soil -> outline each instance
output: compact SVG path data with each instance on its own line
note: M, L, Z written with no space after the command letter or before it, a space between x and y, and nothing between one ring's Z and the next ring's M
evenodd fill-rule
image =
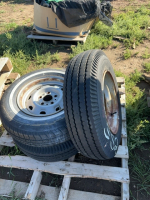
M131 74L136 68L144 74L143 64L145 61L142 57L147 48L150 54L150 41L145 41L134 49L132 51L132 56L130 59L124 60L123 55L125 48L120 41L114 40L113 44L108 48L104 50L105 54L107 55L111 62L114 69L119 70L123 73L127 75ZM0 10L3 10L4 12L0 14L0 23L9 23L14 22L19 25L23 25L30 26L33 24L33 18L34 10L33 1L28 0L17 3L13 1L2 2L4 3L0 6ZM70 188L78 190L93 192L117 196L121 196L121 184L116 182L106 181L104 180L90 179L72 178L71 181ZM0 167L0 178L13 180L25 182L29 183L33 172L32 171L24 170L12 169ZM78 154L75 160L76 162L91 163L98 165L113 166L121 167L121 160L116 158L109 160L104 161L100 161L92 160L83 156ZM122 0L112 0L111 2L114 8L112 12L121 12L123 8L127 6L131 7L136 6L147 4L148 0L143 1L137 0L132 1ZM72 50L69 48L65 48L57 47L50 52L52 53L58 51L62 60L48 67L59 68L66 67L69 61L69 54ZM41 184L51 186L60 187L62 182L63 177L46 173L43 173L43 176ZM146 193L138 191L138 186L139 182L131 178L130 186L130 190L132 194L130 199L145 200L150 199L150 197L146 197ZM144 144L145 150L137 150L136 153L147 161L150 155L149 150L150 144ZM149 84L142 80L138 85L142 89L146 89L147 94L149 94ZM147 59L145 62L150 62L150 59ZM131 170L130 168L130 173L135 173ZM115 49L114 46L118 46ZM148 190L150 194L150 189L148 189Z

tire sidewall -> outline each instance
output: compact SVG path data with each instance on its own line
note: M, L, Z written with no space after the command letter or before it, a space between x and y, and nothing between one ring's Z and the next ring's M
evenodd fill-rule
M98 132L96 129L98 139L104 152L105 152L106 158L109 157L114 157L117 152L119 144L120 144L121 136L122 125L121 110L119 93L115 75L112 67L110 62L106 56L104 55L102 55L98 63L97 80L97 87L98 101L100 117L101 131ZM116 134L113 134L108 126L105 114L103 99L103 75L107 70L111 75L113 79L116 91L118 103L119 117L119 125L118 130Z

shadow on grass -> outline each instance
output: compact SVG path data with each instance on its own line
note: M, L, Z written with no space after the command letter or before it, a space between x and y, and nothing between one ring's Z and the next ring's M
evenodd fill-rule
M52 44L51 41L47 41L35 40L27 39L27 35L29 35L32 29L32 26L17 26L16 28L0 35L0 56L3 57L9 57L11 60L13 65L14 71L19 73L22 75L34 70L48 67L55 62L58 62L60 59L60 55L57 53L61 52L70 53L70 49L66 50L63 46L59 47Z

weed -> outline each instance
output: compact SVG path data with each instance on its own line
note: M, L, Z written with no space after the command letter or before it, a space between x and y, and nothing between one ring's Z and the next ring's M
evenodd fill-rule
M144 63L144 68L146 72L150 72L150 62L148 63Z
M128 49L126 49L125 54L124 52L123 56L125 60L130 58L132 55L131 51Z
M0 10L0 14L5 13L5 11L4 10Z
M5 24L4 27L5 31L9 31L17 27L17 24L14 22L10 22L12 23Z
M46 67L54 62L59 62L60 58L58 53L52 54L50 54L49 50L52 49L50 45L45 43L36 41L32 41L26 38L27 32L31 30L31 28L27 27L18 27L11 31L0 35L0 56L3 56L8 57L11 59L13 66L13 71L16 72L20 73L22 75L34 70Z
M11 156L16 155L24 155L19 149L16 145L13 147L7 147L5 146L2 150L0 154L3 155L9 155L9 156L11 160Z
M0 6L3 6L4 4L4 2L2 0L0 3Z
M112 45L113 46L111 47L116 49L119 45L120 44L116 44L116 43Z
M149 55L148 50L147 48L145 52L142 56L143 59L147 59L150 58L150 53Z
M149 160L145 160L141 157L138 156L137 153L134 152L130 153L130 155L129 165L132 169L133 175L132 173L132 178L139 183L137 184L138 190L138 192L146 192L149 196L150 194L148 191L150 183L150 167L149 169L150 162Z
M150 127L150 123L148 120L149 114L150 116L150 112L147 108L147 104L146 97L144 91L140 90L138 86L137 88L138 81L139 83L142 78L141 77L141 73L136 70L135 71L134 73L133 73L128 77L123 74L119 71L115 72L116 76L121 76L125 77L126 91L126 104L127 122L128 142L128 146L131 151L137 147L141 147L142 144L148 141L150 141L150 137L149 133Z
M126 39L122 42L128 50L131 46L132 47L135 42L136 47L139 43L143 42L144 39L149 38L149 35L146 30L150 25L150 10L143 6L138 9L134 10L131 10L125 13L115 14L114 13L113 20L114 23L112 27L109 27L105 25L101 22L100 21L95 24L91 31L91 33L87 40L85 44L78 44L78 46L72 48L72 53L70 56L71 58L79 53L80 53L86 50L93 49L103 49L108 47L112 42L113 36L120 36L125 38Z
M132 55L136 57L139 53L140 52L136 52Z
M92 35L88 36L86 43L83 44L79 43L78 43L77 47L72 47L72 54L70 54L70 58L72 58L76 55L84 51L91 49L103 49L107 48L111 43L112 45L112 38L110 37L108 38L104 36L102 36L99 34L100 35L90 34Z

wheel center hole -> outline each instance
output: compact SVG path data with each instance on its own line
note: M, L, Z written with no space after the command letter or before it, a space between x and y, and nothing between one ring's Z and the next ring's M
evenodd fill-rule
M52 100L52 96L50 95L46 95L43 99L44 101L48 101Z

